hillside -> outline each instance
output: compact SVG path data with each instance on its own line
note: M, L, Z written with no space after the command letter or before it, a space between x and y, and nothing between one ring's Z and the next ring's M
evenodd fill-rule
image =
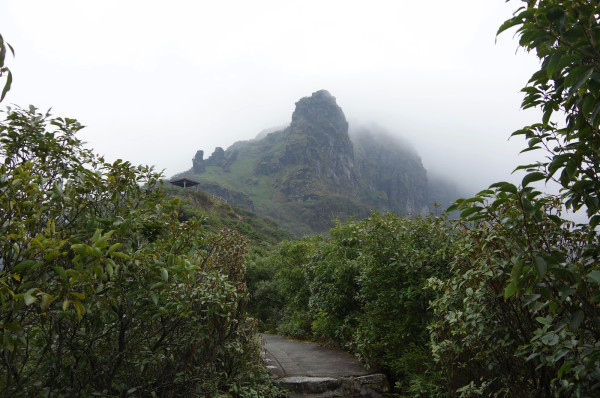
M445 197L443 192L428 186L427 173L417 153L409 146L376 129L363 127L353 129L351 133L345 115L333 96L324 89L298 101L289 126L279 129L266 130L253 140L237 142L226 150L218 148L205 160L203 150L198 150L193 160L193 167L178 176L188 176L200 182L199 189L221 198L229 203L275 220L283 227L298 235L325 232L332 226L335 219L344 220L353 217L362 218L373 210L392 211L401 214L419 214L429 211L434 200Z
M192 189L185 189L165 183L164 189L170 199L178 199L182 201L180 220L184 221L195 216L204 217L205 220L203 224L205 231L215 233L224 228L241 232L249 242L251 249L255 251L264 251L283 240L294 237L287 231L282 229L274 222L256 215L253 212L235 207L204 192Z

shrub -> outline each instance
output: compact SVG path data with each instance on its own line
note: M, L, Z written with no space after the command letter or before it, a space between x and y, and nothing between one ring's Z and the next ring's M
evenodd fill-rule
M247 292L243 282L245 242L239 234L227 231L211 235L203 233L200 218L181 222L178 201L167 201L159 185L160 175L147 167L136 167L120 160L108 163L85 148L75 134L83 127L73 119L53 118L32 108L11 110L0 126L0 210L0 323L3 336L0 351L0 396L91 396L214 396L222 394L251 395L268 388L269 384L260 362L254 323L246 317Z
M339 346L355 352L366 365L385 371L403 392L416 391L431 383L433 375L422 364L431 362L431 356L427 348L429 339L426 327L432 313L427 307L436 294L425 287L429 277L447 275L455 233L445 218L430 217L402 218L395 215L375 213L363 220L341 223L331 230L329 239L315 237L281 244L267 257L258 261L250 267L261 273L261 281L250 284L250 289L262 310L253 312L266 324L274 322L278 332L296 337L311 338ZM274 304L272 313L267 310L269 304ZM266 292L278 293L267 297ZM414 370L419 365L423 372Z

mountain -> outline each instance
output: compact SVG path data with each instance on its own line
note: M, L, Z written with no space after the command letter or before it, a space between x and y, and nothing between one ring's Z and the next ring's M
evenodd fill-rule
M373 210L392 211L402 214L420 214L430 210L433 197L444 198L444 188L432 189L428 184L427 173L417 153L410 147L378 128L357 127L349 134L349 126L343 111L329 92L321 90L298 101L289 126L262 131L254 140L236 142L226 150L218 148L205 160L203 150L198 150L193 160L191 169L178 175L192 178L200 182L198 188L234 205L274 219L283 227L298 235L325 232L333 225L335 219L345 220L351 217L363 218Z

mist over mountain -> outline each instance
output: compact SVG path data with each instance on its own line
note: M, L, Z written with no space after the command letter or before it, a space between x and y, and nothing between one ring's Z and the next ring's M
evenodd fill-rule
M198 150L193 159L191 169L178 175L190 177L200 182L199 189L219 197L236 206L250 210L278 221L283 227L299 235L308 233L325 232L333 225L335 219L343 221L352 217L362 218L374 210L414 215L425 213L432 209L434 200L444 206L457 197L456 189L447 181L437 178L432 185L420 158L411 145L393 137L390 133L375 125L353 127L349 132L349 125L341 108L329 92L321 90L298 101L289 126L264 130L253 140L235 142L226 151L219 147L206 159L202 150Z

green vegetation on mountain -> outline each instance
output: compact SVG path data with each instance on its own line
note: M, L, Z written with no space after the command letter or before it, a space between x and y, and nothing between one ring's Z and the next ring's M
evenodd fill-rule
M224 229L233 230L242 234L249 241L249 248L253 251L262 252L285 239L291 239L293 235L280 227L272 221L258 216L253 212L233 206L202 191L182 188L166 185L163 188L168 197L179 201L179 219L186 220L196 218L203 219L202 226L206 232L215 233Z
M352 217L363 218L375 209L415 215L425 212L433 206L427 182L427 174L418 156L409 146L391 138L379 129L356 128L349 135L349 127L342 109L336 103L335 98L322 89L298 101L289 126L281 130L259 135L256 139L236 143L226 150L219 148L206 160L203 151L197 151L191 170L182 174L200 181L199 189L220 197L237 206L248 209L277 221L280 225L298 235L325 232L332 226L335 219L346 220ZM449 201L447 196L442 193L435 197Z

